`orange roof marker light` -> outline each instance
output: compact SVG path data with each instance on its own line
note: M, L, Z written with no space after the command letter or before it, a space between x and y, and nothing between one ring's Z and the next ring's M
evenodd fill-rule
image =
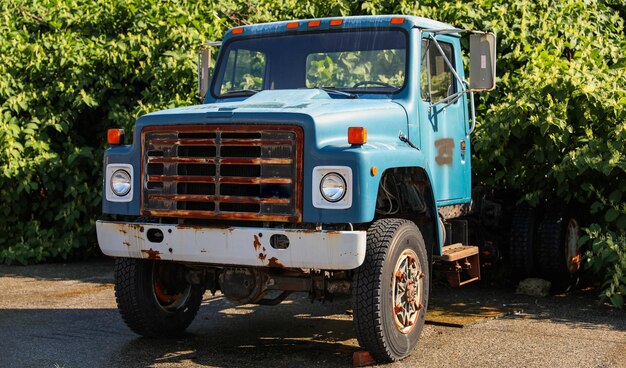
M244 28L243 27L239 27L237 28L233 28L231 32L233 34L240 34L244 32Z
M312 28L317 27L319 27L321 23L321 21L319 20L313 20L308 22L308 27Z
M286 28L289 29L295 29L299 27L299 22L295 21L293 22L289 22L286 24Z
M339 26L343 24L343 19L331 19L329 23L330 26Z
M348 130L348 143L352 144L353 145L361 145L366 143L367 141L367 129L363 127L349 127Z
M108 129L107 134L107 141L109 145L120 145L124 144L125 134L125 133L124 129Z
M390 21L391 24L404 24L405 20L405 18L403 17L392 17Z

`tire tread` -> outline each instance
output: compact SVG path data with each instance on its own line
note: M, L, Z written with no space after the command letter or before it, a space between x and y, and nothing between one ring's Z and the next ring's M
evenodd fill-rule
M385 263L394 235L401 226L408 224L415 226L411 221L402 219L390 218L378 220L372 224L367 233L367 247L364 263L357 269L354 279L353 290L355 331L359 345L367 349L377 362L388 362L397 361L403 357L394 356L386 339L382 326L383 317L381 308L382 300L381 290L378 286L382 281L382 269Z
M511 223L509 249L509 257L513 275L514 278L522 278L532 276L535 266L534 261L535 223L535 210L531 207L524 205L516 207L512 214Z
M150 303L153 301L143 300L143 288L148 281L146 277L146 268L150 265L149 261L130 258L117 258L115 264L115 296L119 311L125 323L133 332L146 337L170 337L182 334L193 320L199 309L204 289L200 287L192 287L192 294L184 311L177 311L178 314L166 320L152 309Z

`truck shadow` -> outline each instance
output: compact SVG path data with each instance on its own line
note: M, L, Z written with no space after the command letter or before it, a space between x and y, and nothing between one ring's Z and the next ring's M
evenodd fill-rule
M65 308L0 309L0 352L2 359L0 366L17 367L65 366L70 367L148 367L171 366L253 367L262 366L299 366L342 367L350 366L352 353L358 349L351 317L345 311L350 308L349 300L338 300L332 303L312 303L304 296L291 297L283 304L274 307L247 305L235 307L220 296L212 297L208 297L186 335L176 339L157 340L139 337L128 330L116 309L91 307ZM455 297L456 303L508 304L520 307L524 314L507 317L552 321L578 329L626 332L626 312L596 305L592 296L574 294L539 299L486 288L479 285L464 289L437 289L433 294L431 305L442 306L445 293ZM430 326L431 332L424 337L424 346L433 346L441 343L437 336L441 333L459 337L465 329ZM486 331L498 334L498 327L492 324ZM616 335L605 336L613 344ZM480 328L480 323L467 328Z
M311 308L310 301L304 297L291 298L276 307L249 305L235 307L221 296L208 298L204 304L186 336L173 340L157 340L142 338L135 339L127 343L119 353L119 367L128 366L128 362L138 362L142 360L146 366L154 364L183 364L191 362L197 365L218 366L252 366L265 365L291 366L299 364L306 366L338 367L351 365L352 353L358 350L351 317L345 313L349 307L349 301L343 300L316 306Z
M432 291L430 304L452 311L461 311L469 309L463 305L471 306L479 306L503 308L513 311L505 318L523 318L539 320L548 320L556 323L569 325L576 328L591 329L603 328L620 331L626 331L626 309L621 310L599 303L597 295L598 291L593 289L575 290L571 292L543 297L516 294L514 289L501 286L497 286L482 281L455 289L441 283Z
M351 366L352 352L359 350L351 317L346 311L352 309L349 298L328 303L311 302L305 295L295 294L279 306L233 305L220 295L211 296L208 292L198 314L185 336L176 339L162 340L141 338L129 331L115 308L111 283L113 266L111 262L86 262L78 265L1 266L0 275L13 275L7 278L12 286L5 288L5 307L0 310L0 366L17 367L65 366L70 367L121 367L198 366L228 367L235 366L309 366L340 367ZM448 308L448 313L466 314L468 304L489 307L510 306L521 312L503 318L547 320L570 327L590 331L626 332L626 310L618 310L597 304L597 291L576 292L542 298L514 294L513 290L482 282L455 289L437 283L432 287L430 307ZM429 326L430 334L425 335L424 346L439 345L438 334L460 336L465 329ZM615 339L616 334L611 333L606 339ZM480 328L480 322L467 328ZM77 283L57 282L57 280L72 281ZM490 333L498 333L495 326Z

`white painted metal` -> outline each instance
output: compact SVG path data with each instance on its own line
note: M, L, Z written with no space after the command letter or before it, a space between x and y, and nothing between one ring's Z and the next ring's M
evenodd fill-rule
M128 164L107 164L105 172L105 186L106 200L113 202L128 202L132 201L134 189L132 184L133 182L133 169L132 165ZM131 182L131 189L127 194L123 196L119 196L114 193L111 188L111 178L114 172L121 169L126 170L130 174Z
M104 254L115 257L148 258L220 265L262 266L333 270L344 270L357 268L364 261L366 245L366 231L320 231L238 227L224 228L210 228L198 226L159 224L147 224L98 221L96 225L99 245ZM290 246L286 249L274 249L270 244L271 235L282 235L288 236ZM164 236L160 242L148 240L147 234L152 229L160 230Z

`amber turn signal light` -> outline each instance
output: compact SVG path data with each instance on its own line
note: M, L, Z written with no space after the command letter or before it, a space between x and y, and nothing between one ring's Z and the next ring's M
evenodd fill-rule
M233 28L231 32L233 34L240 34L244 32L244 28L240 27L238 28Z
M120 145L124 144L125 133L124 129L109 129L107 132L107 140L109 145Z
M367 141L367 129L363 127L349 127L348 130L348 141L350 144L357 145L361 145L366 143Z
M343 19L331 19L329 23L330 26L339 26L343 24Z
M390 21L391 24L403 24L405 20L405 18L401 17L392 17Z

